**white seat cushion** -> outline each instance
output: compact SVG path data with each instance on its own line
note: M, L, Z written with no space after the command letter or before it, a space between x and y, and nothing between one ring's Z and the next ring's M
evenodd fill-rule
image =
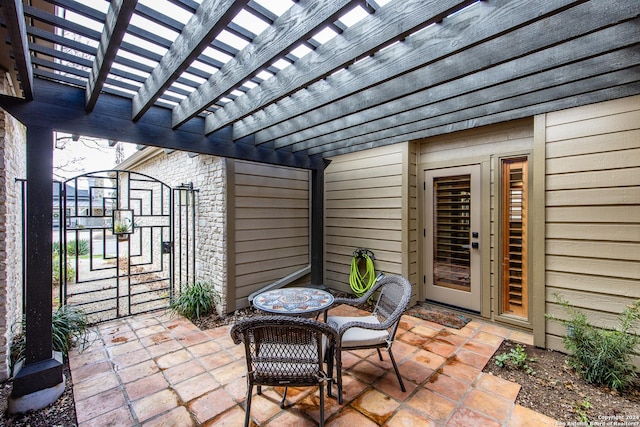
M342 348L379 345L379 344L384 343L389 339L389 334L387 330L373 330L356 327L347 330L342 337ZM327 320L329 322L334 322L337 326L338 330L343 325L349 322L357 321L372 324L380 324L379 320L374 316L352 317L329 316Z

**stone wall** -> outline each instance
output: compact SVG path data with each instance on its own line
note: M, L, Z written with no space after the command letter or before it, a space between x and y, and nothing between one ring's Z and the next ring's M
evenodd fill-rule
M200 155L193 157L189 157L188 153L176 151L166 155L161 149L147 148L135 156L140 155L141 161L131 163L129 158L122 166L127 169L148 175L161 181L173 188L182 184L193 183L193 187L198 190L197 194L196 221L196 281L204 281L212 283L221 296L222 303L218 308L218 312L226 312L224 305L227 290L226 283L226 235L225 222L226 196L226 167L225 160L216 156ZM144 158L143 154L148 150L155 151L156 155ZM130 167L125 165L132 163Z
M0 381L7 379L9 374L8 360L9 354L9 349L12 339L12 326L18 323L22 315L22 235L22 199L21 182L16 182L16 178L26 179L26 130L19 122L3 110L0 110ZM15 95L6 75L2 75L0 79L0 93L5 94Z

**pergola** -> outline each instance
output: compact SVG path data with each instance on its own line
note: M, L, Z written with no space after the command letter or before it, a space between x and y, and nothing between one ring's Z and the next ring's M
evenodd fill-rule
M326 159L334 156L640 93L640 3L636 0L549 0L537 2L518 0L214 0L46 0L1 0L3 37L9 42L0 49L0 61L16 81L17 97L0 96L0 105L25 125L27 129L27 317L27 364L15 380L14 394L23 395L60 383L61 366L51 359L50 310L51 305L50 274L52 131L58 131L159 147L308 169L313 171L312 222L312 278L322 280L322 181Z

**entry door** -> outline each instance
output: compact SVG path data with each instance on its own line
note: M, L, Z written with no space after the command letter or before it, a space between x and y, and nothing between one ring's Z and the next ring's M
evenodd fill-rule
M425 269L426 299L470 310L479 312L481 307L481 261L480 242L483 237L480 233L481 196L480 191L480 165L475 165L429 170L424 172L425 210Z

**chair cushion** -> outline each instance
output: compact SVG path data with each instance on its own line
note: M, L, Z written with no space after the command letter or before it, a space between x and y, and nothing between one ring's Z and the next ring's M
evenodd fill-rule
M257 353L253 359L253 374L255 378L281 378L283 384L289 381L299 381L305 379L313 384L317 383L322 367L318 362L318 350L317 346L309 344L296 344L284 345L272 343L263 343L257 348Z
M280 378L282 383L286 383L288 381L307 379L313 383L317 382L318 378L322 378L321 371L318 364L308 363L294 363L269 361L267 362L256 362L254 366L255 369L253 375L257 378L263 377L270 378Z
M375 346L386 342L389 338L389 334L387 330L373 330L356 327L347 330L342 337L342 348L358 347L365 346ZM352 317L328 316L327 322L334 322L338 329L343 325L349 322L357 321L372 324L380 324L379 320L374 316Z

